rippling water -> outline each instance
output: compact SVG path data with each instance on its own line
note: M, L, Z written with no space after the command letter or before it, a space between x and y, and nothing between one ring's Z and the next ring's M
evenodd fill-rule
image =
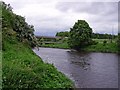
M54 64L55 67L60 71L66 75L71 79L73 80L77 88L118 88L118 56L117 54L107 53L86 53L84 52L80 53L76 51L72 51L68 49L62 49L44 48L40 48L39 52L37 49L33 49L34 52L43 59L44 62Z

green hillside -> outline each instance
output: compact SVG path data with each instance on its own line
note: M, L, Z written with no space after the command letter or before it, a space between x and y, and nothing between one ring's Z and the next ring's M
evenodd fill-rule
M34 29L32 25L28 25L26 21L25 23L25 18L21 16L14 14L10 5L6 5L3 1L2 3L1 1L0 8L2 8L2 76L3 80L2 84L3 88L38 88L72 88L73 86L73 84L71 80L70 80L64 75L60 72L52 65L44 63L32 50L31 47L33 47L37 45L37 41L34 35Z

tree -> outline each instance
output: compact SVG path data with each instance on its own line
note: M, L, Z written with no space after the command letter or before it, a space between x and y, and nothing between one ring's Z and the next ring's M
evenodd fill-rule
M58 32L57 31L56 36L64 37L68 37L69 36L69 32L67 31L63 32Z
M91 38L92 36L92 29L90 28L88 23L84 20L79 20L74 24L73 28L70 28L70 32L68 40L68 44L70 47L71 48L78 50L79 50L85 47L86 46L90 45L92 40Z
M118 51L120 54L120 33L118 33Z
M16 34L17 39L22 42L26 41L27 39L27 43L28 42L30 46L35 47L35 46L39 46L37 40L37 39L34 34L34 26L33 25L29 25L25 20L25 18L19 15L14 14L12 11L12 8L9 3L8 5L3 2L0 2L3 4L0 4L0 7L2 7L2 28L4 28L8 27L13 30ZM6 36L8 33L8 36L10 32L8 32L6 33L4 29L2 33L4 33Z
M103 42L103 46L105 46L107 42L105 39Z

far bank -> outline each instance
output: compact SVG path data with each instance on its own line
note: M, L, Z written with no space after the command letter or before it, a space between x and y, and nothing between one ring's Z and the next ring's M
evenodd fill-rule
M112 41L108 39L92 39L96 42L98 42L96 44L87 46L86 48L81 49L81 51L90 52L99 52L114 53L118 53L118 43L117 45L116 40L114 40L111 42ZM64 49L70 49L70 47L68 45L67 40L63 41L58 42L60 43L53 43L45 44L45 43L39 46L42 47L57 48ZM106 40L108 42L104 43L105 40Z

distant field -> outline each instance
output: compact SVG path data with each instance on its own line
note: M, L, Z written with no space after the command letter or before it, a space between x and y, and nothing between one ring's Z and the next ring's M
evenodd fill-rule
M52 44L53 43L49 44L41 45L41 47L46 47L55 48L59 48L68 49L69 48L67 42L62 42L64 43L60 43Z
M102 42L105 40L109 43L111 43L111 41L110 39L91 39L100 43L104 43ZM113 39L115 40L112 40L112 42L116 43L114 42L117 40Z
M95 45L91 45L85 48L84 50L87 51L100 52L111 52L115 53L119 51L118 50L117 44L115 38L113 41L112 39L112 43L110 39L93 39L94 41L99 42ZM108 42L104 45L103 42L105 40Z
M95 52L110 52L114 53L118 52L118 49L117 44L115 38L113 41L112 39L112 43L110 39L93 39L94 41L99 42L95 45L91 45L83 49L84 51ZM69 49L70 47L68 45L67 41L64 42L52 44L45 44L40 46L43 47L47 47L54 48L58 48ZM106 40L107 42L105 45L102 43ZM76 40L76 42L77 42L77 41Z

